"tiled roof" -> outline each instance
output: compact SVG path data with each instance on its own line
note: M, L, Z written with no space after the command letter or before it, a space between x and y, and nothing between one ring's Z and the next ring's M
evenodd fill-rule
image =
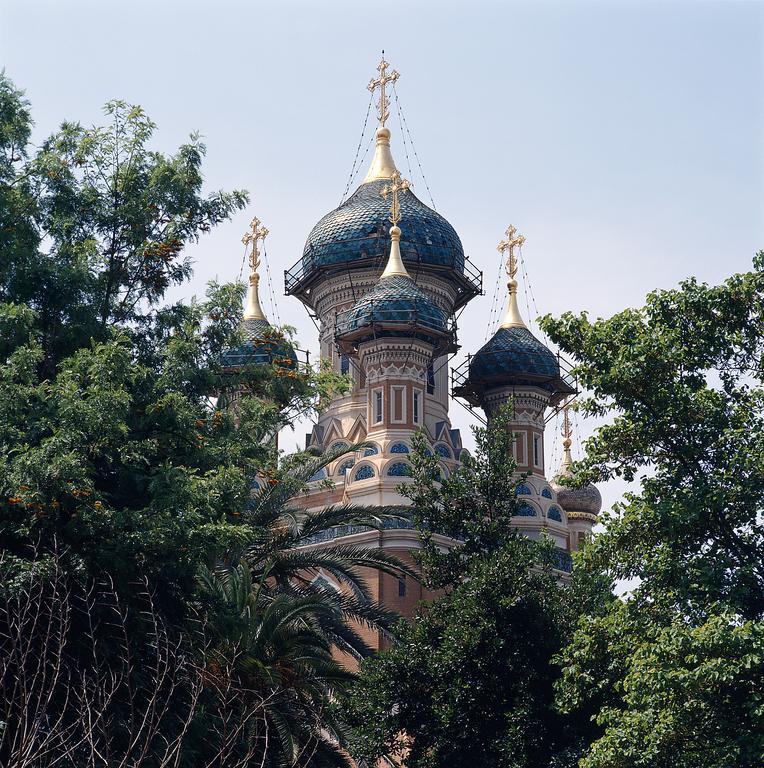
M442 333L447 330L447 319L445 314L416 284L410 277L397 275L380 279L377 285L351 308L339 316L337 322L337 334L341 335L365 327L374 325L415 327L424 331L430 330Z
M541 379L558 379L560 374L557 358L547 347L535 338L527 328L523 327L500 328L488 342L471 358L469 366L469 380L473 383L494 383L520 384Z
M225 351L221 358L222 365L229 368L233 368L248 365L268 365L275 362L283 365L296 366L297 360L294 350L287 344L283 340L267 320L256 320L250 319L242 321L241 329L244 340L242 344L236 347Z
M303 268L306 273L317 267L378 257L380 265L390 250L390 204L379 194L387 182L379 180L363 184L339 207L326 215L317 223L309 235L303 252ZM461 273L464 269L464 254L461 242L456 232L446 219L420 201L410 190L400 197L401 215L404 222L401 249L404 261L411 264L420 262L449 267Z
M578 488L571 488L560 484L565 478L561 476L556 476L551 484L556 492L558 502L567 512L584 512L597 516L601 510L602 504L601 494L597 487L588 483Z

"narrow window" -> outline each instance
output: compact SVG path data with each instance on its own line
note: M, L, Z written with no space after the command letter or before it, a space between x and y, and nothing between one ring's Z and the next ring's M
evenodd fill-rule
M349 371L349 358L345 355L340 356L340 371L342 375L347 375Z
M376 390L374 394L374 417L375 423L380 423L383 419L383 394L381 390Z
M432 361L429 361L427 368L427 394L434 394L435 388L435 379L434 366Z
M392 421L400 423L404 421L404 387L393 387L392 392L393 404Z
M398 597L406 597L406 581L402 578L398 578Z
M534 465L539 468L540 465L540 440L539 436L535 435L533 440L534 454Z
M414 424L418 424L420 421L420 392L413 392L413 420Z

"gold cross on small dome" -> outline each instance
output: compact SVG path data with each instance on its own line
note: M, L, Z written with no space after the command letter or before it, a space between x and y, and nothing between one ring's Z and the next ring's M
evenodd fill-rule
M249 257L249 264L251 273L256 273L260 263L260 253L258 243L263 242L269 233L268 229L264 227L259 219L255 216L250 223L250 229L242 236L242 241L245 246L252 245Z
M380 193L386 201L389 194L392 196L390 222L396 227L401 218L399 199L399 193L407 191L410 187L410 182L402 178L400 173L396 170L393 175L390 183L384 186Z

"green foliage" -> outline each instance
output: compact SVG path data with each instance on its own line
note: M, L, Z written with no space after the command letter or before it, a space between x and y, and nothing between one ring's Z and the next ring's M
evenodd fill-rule
M578 380L592 395L581 403L585 412L611 418L587 444L587 457L577 466L577 476L604 479L619 475L640 485L605 517L606 528L585 551L579 566L596 579L632 579L634 586L627 598L582 619L573 641L559 659L566 671L559 692L560 706L571 713L582 707L594 710L602 733L581 765L587 768L654 766L692 766L700 768L760 765L764 751L764 722L761 693L764 602L764 536L761 525L764 484L764 394L762 360L764 348L764 254L757 255L752 272L733 276L715 288L688 279L678 289L651 293L644 308L621 312L610 319L591 322L585 315L543 319L543 326L564 352L575 357Z
M360 678L344 710L353 728L352 754L371 763L384 755L397 760L404 754L408 768L455 768L480 765L508 768L574 765L586 742L587 721L561 714L555 707L554 683L560 673L553 660L570 639L582 599L596 593L593 589L582 590L577 582L563 591L554 568L554 547L550 541L532 542L511 526L511 517L517 506L509 424L510 412L499 412L487 429L476 430L476 455L442 482L436 479L437 459L428 455L422 435L416 438L411 481L399 487L413 502L413 519L422 532L423 548L419 558L427 585L446 588L449 593L421 609L412 623L401 623L399 644L362 664ZM460 543L443 552L438 544L441 533ZM599 590L600 600L607 603L608 590Z
M423 568L427 585L435 589L453 586L460 582L473 563L480 561L504 544L511 530L510 521L518 506L515 490L519 478L514 477L515 463L512 457L511 406L497 412L488 428L474 428L476 453L474 458L468 457L447 477L441 479L437 458L428 451L425 434L421 431L414 436L413 443L411 481L400 485L399 492L411 501L415 527L421 532L422 549L414 555ZM436 539L439 534L460 543L443 552Z

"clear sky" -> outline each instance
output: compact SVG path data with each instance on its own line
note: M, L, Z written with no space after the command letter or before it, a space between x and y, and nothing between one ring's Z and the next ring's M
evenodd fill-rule
M170 152L193 130L201 131L208 146L206 177L209 188L247 188L252 195L252 207L193 247L195 278L179 295L201 294L208 278L235 279L242 263L241 234L254 213L270 228L267 249L281 321L298 326L301 345L316 350L316 331L297 299L283 297L283 270L297 261L312 224L339 202L348 179L370 97L366 88L384 47L391 63L401 74L397 91L437 209L454 224L472 261L485 272L486 295L469 304L460 321L461 358L482 345L499 265L496 244L511 222L527 237L524 256L539 313L584 310L601 317L641 303L649 289L673 286L689 274L712 283L749 266L754 252L764 246L764 119L764 4L731 2L366 2L278 2L98 0L0 0L0 63L32 101L38 141L65 119L97 124L102 103L114 97L141 104L159 126L154 146ZM425 203L430 199L413 157L410 174L395 114L390 121L394 157ZM454 404L453 421L466 433L471 416ZM302 434L283 439L289 449Z

